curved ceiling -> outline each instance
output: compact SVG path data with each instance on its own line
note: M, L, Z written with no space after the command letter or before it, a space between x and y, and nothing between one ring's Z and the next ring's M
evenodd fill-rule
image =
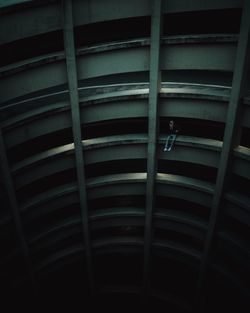
M1 93L0 106L0 145L1 165L0 196L2 207L0 211L0 286L5 299L15 299L24 306L38 299L44 304L52 301L56 305L84 305L89 302L95 306L114 308L141 308L144 304L157 311L166 307L172 312L210 312L219 308L243 311L249 299L250 247L249 243L250 211L250 142L249 45L250 1L231 0L203 1L132 1L65 0L59 1L0 1L0 47L1 51L0 84ZM171 152L164 151L170 118L181 127Z

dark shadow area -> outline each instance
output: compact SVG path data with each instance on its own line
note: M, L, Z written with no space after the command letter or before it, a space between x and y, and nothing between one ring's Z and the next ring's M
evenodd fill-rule
M211 210L207 207L202 206L196 203L184 200L180 198L157 196L155 206L158 208L163 208L169 209L192 216L196 216L202 219L203 220L207 220L209 216L209 211Z
M248 148L250 148L250 128L244 127L242 129L242 133L241 138L240 145L244 146Z
M75 40L77 48L84 46L98 43L102 43L121 40L128 40L133 38L148 37L150 36L150 17L135 17L133 18L124 18L124 19L108 21L89 24L75 27L74 34L75 32Z
M230 72L221 71L203 70L164 70L166 71L162 71L162 83L166 82L194 84L203 84L223 86L231 86L232 82L232 73Z
M139 225L135 225L136 219L137 218L134 218L134 222L130 225L126 223L122 222L119 223L125 225L116 226L112 226L112 220L109 222L111 226L106 226L105 228L101 228L95 229L91 226L92 232L92 239L95 240L101 239L106 237L108 238L129 237L141 237L141 239L143 239L144 231L144 225L140 225L142 223L138 223Z
M204 312L208 313L212 312L215 308L219 311L238 312L247 313L249 310L249 295L244 294L240 288L236 285L234 285L230 279L226 279L224 275L210 268L208 275L207 287L205 291L206 299L204 308Z
M174 120L176 124L180 126L179 135L183 135L190 136L205 138L213 139L221 141L223 140L224 132L224 127L225 127L224 123L222 123L214 121L198 119L187 118L183 118L171 116L172 117L164 118L160 118L160 134L164 135L168 133L168 124L170 119Z
M164 221L158 224L161 224L161 229L158 225L158 227L154 226L154 239L155 241L160 240L168 242L176 243L177 245L180 244L186 247L187 248L195 249L201 251L202 251L204 242L204 236L202 232L197 229L194 228L194 227L175 222L171 221L170 223L166 221L164 226ZM155 224L157 224L156 221Z
M36 57L40 55L49 54L49 53L62 51L64 49L63 42L63 31L55 31L53 32L47 33L19 40L0 46L1 54L0 62L0 66L2 66L21 61L30 58ZM14 51L18 51L18 53L14 53Z
M104 197L101 198L88 200L88 206L90 210L97 210L99 209L104 210L108 208L119 207L134 207L145 208L145 195L126 195L122 196Z
M159 290L168 294L173 294L177 297L182 298L187 303L191 305L193 301L196 284L197 275L197 271L183 261L184 262L178 262L177 260L164 257L153 256L152 273L152 288Z
M23 217L25 227L25 231L26 235L32 238L38 235L45 230L48 230L61 225L69 223L74 220L74 225L76 225L76 221L78 221L77 225L80 227L79 230L81 229L80 224L81 226L81 216L80 207L77 205L69 205L69 206L53 211L49 212L46 214L42 212L40 212L41 216L38 216L40 217L32 220L33 221L28 221L24 218Z
M24 142L11 148L7 151L8 155L9 162L12 164L22 160L31 156L37 154L46 150L68 144L73 142L73 138L72 129L68 128L69 129L65 129L55 132L46 134Z
M119 119L100 122L82 125L82 133L83 139L89 139L99 137L103 137L107 136L127 134L140 133L147 133L148 126L146 118L131 118L129 119Z
M230 188L233 190L235 190L241 194L247 196L249 196L250 186L250 180L246 178L236 174L233 174L230 180Z
M128 249L124 249L124 251L109 254L99 255L99 254L94 257L94 265L96 270L95 275L97 286L132 286L141 286L142 274L143 254L139 252L135 253L131 253Z
M74 167L73 169L63 170L59 172L49 176L46 176L37 180L21 188L17 191L17 196L20 203L26 202L28 199L36 196L41 193L48 191L63 185L75 182L76 184L77 180L76 170Z
M111 75L106 75L90 78L79 81L79 88L89 87L94 86L101 86L117 84L121 84L142 83L148 83L149 81L149 72L147 71L141 71L139 72L135 72L119 73Z
M85 167L86 169L85 173L87 178L102 176L115 174L126 173L145 173L146 171L146 160L144 159L128 159L124 160L120 160L108 161L105 162L92 164Z
M164 36L170 35L203 34L230 33L238 33L240 28L241 9L225 9L223 10L214 10L200 11L182 12L167 14L164 15L163 34Z
M158 163L158 172L162 173L178 175L197 179L207 181L211 183L215 183L216 180L217 170L216 168L206 166L195 163L167 160L159 160Z

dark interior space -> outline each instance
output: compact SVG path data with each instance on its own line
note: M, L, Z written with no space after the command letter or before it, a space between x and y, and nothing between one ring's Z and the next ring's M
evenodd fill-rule
M198 119L186 118L187 119L172 116L171 117L165 118L161 118L160 123L160 133L162 134L166 134L167 132L167 126L169 122L170 118L171 120L172 118L179 127L179 135L185 135L197 137L208 138L222 141L224 132L224 124L216 121L210 121Z
M164 17L163 34L167 36L170 35L202 34L230 33L238 33L240 28L241 10L239 9L226 9L222 10L212 10L204 11L186 12L182 12L166 14ZM213 23L210 23L212 19ZM223 20L223 23L220 22Z

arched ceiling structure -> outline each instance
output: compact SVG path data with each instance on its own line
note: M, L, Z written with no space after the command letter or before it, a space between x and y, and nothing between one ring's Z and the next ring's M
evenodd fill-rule
M235 0L200 1L148 0L128 1L106 0L63 0L59 1L0 1L0 126L1 177L0 182L0 282L3 298L17 301L25 307L32 302L44 304L51 301L56 305L84 305L88 302L95 307L138 309L145 305L157 311L163 308L171 312L206 312L234 309L239 312L249 312L250 278L250 197L249 193L250 165L249 29L250 25L250 1ZM173 119L182 127L171 152L164 151L169 119Z

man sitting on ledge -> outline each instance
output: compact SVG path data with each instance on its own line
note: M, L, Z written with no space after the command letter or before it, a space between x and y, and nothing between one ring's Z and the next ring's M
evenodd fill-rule
M177 135L179 131L179 127L175 124L174 120L170 120L168 126L168 132L169 134L166 140L165 147L164 146L164 151L171 151L173 145L176 139Z

